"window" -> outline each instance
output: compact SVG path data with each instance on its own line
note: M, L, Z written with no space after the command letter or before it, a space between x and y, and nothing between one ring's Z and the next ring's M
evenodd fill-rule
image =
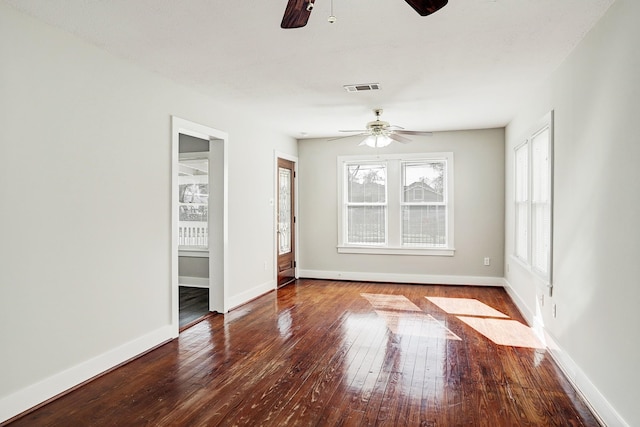
M427 153L423 154L372 156L347 156L338 158L339 206L339 238L338 251L342 253L374 253L424 255L453 255L453 179L453 153Z
M402 211L402 245L416 247L447 247L447 206L445 196L445 178L446 160L429 160L416 162L401 162L402 174L402 199L401 203Z
M516 148L515 155L515 217L516 229L515 234L516 238L515 251L515 255L524 262L529 262L528 244L529 214L529 200L528 196L529 192L529 166L528 154L529 144L526 142Z
M209 196L208 173L209 166L208 153L181 153L179 163L179 218L178 241L180 249L208 249L208 202Z
M387 204L386 199L386 163L355 163L346 165L347 183L346 196L347 242L351 244L368 245L384 245L386 241Z
M552 113L548 113L522 144L515 148L515 246L514 255L528 266L534 272L547 281L551 282L552 222L552 138L553 128Z

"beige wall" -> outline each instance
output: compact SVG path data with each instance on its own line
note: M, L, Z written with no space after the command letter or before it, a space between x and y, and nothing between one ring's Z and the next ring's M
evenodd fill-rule
M640 262L640 228L637 223L640 216L640 140L640 101L640 3L634 0L617 0L603 18L544 85L538 88L507 128L506 247L507 279L524 309L542 325L559 346L557 354L569 369L569 374L611 425L640 425L640 408L637 403L637 385L640 381L640 374L637 366L640 340L637 328L640 323ZM554 289L551 297L537 284L535 278L512 258L514 221L513 200L513 150L530 126L551 109L555 112ZM552 315L552 306L557 306L557 318ZM539 305L539 295L544 295L544 305Z
M338 236L337 225L337 156L358 154L369 155L376 153L372 148L357 146L361 138L356 137L330 141L323 139L305 140L299 141L299 176L300 242L300 265L303 273L312 272L335 277L338 272L344 277L352 277L352 273L365 273L368 279L392 275L398 280L404 278L411 280L417 277L436 276L442 278L446 276L499 278L503 277L504 211L504 129L479 130L435 133L432 137L412 137L413 142L406 144L394 144L379 150L380 154L399 152L454 152L455 257L431 256L338 254L336 249ZM482 265L485 256L491 257L492 263L489 267Z

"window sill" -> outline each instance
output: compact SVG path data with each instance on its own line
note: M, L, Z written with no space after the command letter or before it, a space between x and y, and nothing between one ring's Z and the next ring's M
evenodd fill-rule
M337 246L338 253L365 254L390 255L401 255L424 256L454 256L455 249L451 248L406 248L358 246Z
M542 287L551 288L553 287L548 274L545 274L539 271L527 262L514 254L511 254L510 257L513 261L523 269L528 272L531 276L538 280L538 284Z

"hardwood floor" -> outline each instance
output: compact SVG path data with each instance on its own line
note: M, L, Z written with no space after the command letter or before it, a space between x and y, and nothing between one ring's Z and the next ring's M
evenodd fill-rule
M181 286L179 288L179 328L182 330L210 313L209 308L209 288L201 288Z
M134 426L297 425L301 426L372 425L401 426L598 426L597 421L532 334L503 289L450 286L397 285L308 280L302 280L264 296L225 315L215 315L184 331L179 338L17 420L11 426Z

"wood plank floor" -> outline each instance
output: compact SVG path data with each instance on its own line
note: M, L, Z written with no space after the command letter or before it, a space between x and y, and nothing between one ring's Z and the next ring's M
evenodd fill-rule
M453 286L400 285L309 280L299 280L293 284L259 298L223 316L215 315L184 331L179 338L17 420L11 426L213 426L217 425L312 426L598 426L597 422L534 336L523 325L524 321L503 289Z

